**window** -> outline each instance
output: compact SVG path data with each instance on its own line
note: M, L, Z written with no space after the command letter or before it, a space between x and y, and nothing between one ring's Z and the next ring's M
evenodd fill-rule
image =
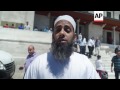
M107 12L107 17L110 18L111 18L111 12Z

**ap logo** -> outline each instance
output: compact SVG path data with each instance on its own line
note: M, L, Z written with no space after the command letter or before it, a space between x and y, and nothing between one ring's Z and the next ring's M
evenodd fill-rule
M104 14L103 16L103 11L94 11L94 22L103 22L103 20Z

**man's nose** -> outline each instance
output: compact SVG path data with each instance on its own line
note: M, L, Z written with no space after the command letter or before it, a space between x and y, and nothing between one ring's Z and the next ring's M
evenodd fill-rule
M63 28L62 28L60 32L60 37L64 37L65 36L65 32Z

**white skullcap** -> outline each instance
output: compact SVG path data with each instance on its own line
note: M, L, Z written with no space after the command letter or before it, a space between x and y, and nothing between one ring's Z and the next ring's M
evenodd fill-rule
M69 21L72 25L74 29L75 32L76 28L76 22L75 21L71 16L67 15L63 15L58 17L57 18L54 23L54 27L56 23L61 20L65 20Z

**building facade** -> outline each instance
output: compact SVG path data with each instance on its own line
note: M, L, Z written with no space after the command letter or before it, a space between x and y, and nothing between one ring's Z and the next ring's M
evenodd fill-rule
M76 33L78 34L80 33L87 38L87 40L92 37L99 37L102 42L105 43L111 44L115 44L119 45L120 43L120 11L104 11L104 21L102 22L97 22L99 23L94 22L94 11L36 11L35 14L35 21L34 26L38 26L39 29L44 29L46 27L53 27L53 24L56 17L60 15L67 14L73 16L76 21L77 25Z
M38 30L42 30L47 27L48 28L53 28L53 23L57 16L65 14L71 15L75 20L77 24L76 34L83 33L81 34L87 38L87 40L92 37L99 37L103 43L114 44L120 45L120 11L104 11L104 21L102 22L97 22L99 23L94 22L94 11L0 11L0 25L2 26L6 23L8 23L10 26L13 22L15 24L16 28L17 28L20 23L26 24L24 23L29 22L32 31L35 26L36 28L37 26Z
M26 22L29 22L30 27L31 25L31 31L33 29L34 23L34 19L35 11L0 11L0 25L2 26L6 24L8 24L10 27L13 23L16 28L22 23L22 24L26 24Z

